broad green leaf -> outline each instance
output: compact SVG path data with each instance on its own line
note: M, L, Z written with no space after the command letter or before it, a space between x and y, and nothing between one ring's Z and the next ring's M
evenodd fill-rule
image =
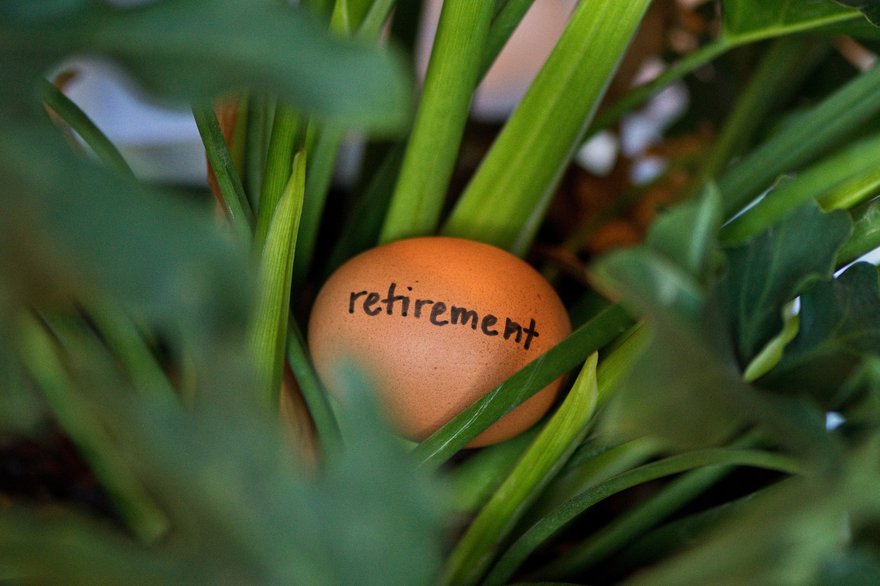
M880 3L876 0L834 0L839 4L857 9L863 13L875 26L880 26Z
M474 3L469 0L446 0L443 4L437 31L413 128L410 134L402 166L381 235L381 241L386 242L402 238L431 234L436 231L447 190L457 157L472 97L477 84L493 11L493 2Z
M842 211L824 214L813 202L801 207L789 216L742 246L727 250L728 270L724 287L729 293L729 314L741 364L747 364L782 327L782 308L814 281L829 278L834 267L838 249L846 240L852 229L848 214Z
M563 35L521 102L510 118L456 205L442 230L444 234L482 240L522 255L528 249L543 218L557 183L575 151L648 5L649 0L583 0L575 10Z
M718 233L721 223L721 199L717 189L710 187L702 197L679 206L661 215L652 225L646 240L646 245L662 254L700 282L704 282L712 274L718 259Z
M589 355L605 346L632 325L632 320L624 310L617 306L612 306L603 311L585 325L577 329L563 341L527 365L459 414L416 447L414 453L422 463L437 467L457 452L480 433L534 394L571 369L575 367Z
M722 4L723 8L723 33L728 40L740 42L796 32L859 17L859 12L834 3L830 0L779 0L775 1L755 0L724 0Z
M623 303L637 314L644 316L652 335L646 351L631 363L629 371L623 375L608 405L603 424L609 432L627 437L651 434L681 446L703 446L724 440L741 424L756 397L741 383L726 336L726 328L716 310L707 305L704 292L696 282L668 259L649 249L644 247L611 253L593 265L594 280L604 289L621 298Z
M596 374L598 354L594 353L586 362L565 400L521 457L511 473L471 524L449 557L441 582L445 584L474 584L478 582L490 564L499 545L508 535L529 504L534 501L546 485L552 480L586 435L589 423L597 403L598 389Z
M819 394L820 399L827 400L854 369L862 356L875 355L880 347L880 290L876 267L867 263L856 263L836 279L820 282L801 296L800 329L797 337L787 347L780 364L758 383L807 389Z
M32 22L0 22L0 33L8 59L25 60L41 59L44 65L72 54L86 52L118 60L160 96L196 102L247 89L277 92L291 101L300 111L341 123L386 130L399 129L408 121L410 82L402 64L393 54L332 37L303 10L267 0L244 3L233 0L169 0L126 9L115 9L104 3L89 3L87 8ZM34 79L44 71L30 71Z

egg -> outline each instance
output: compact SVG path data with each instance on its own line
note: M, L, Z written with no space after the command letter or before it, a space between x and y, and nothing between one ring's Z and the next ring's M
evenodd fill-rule
M391 420L403 436L416 441L423 440L471 404L566 337L572 329L565 308L551 285L526 262L500 248L473 241L447 237L422 237L397 241L365 251L345 263L328 279L317 296L308 324L308 343L317 373L332 395L345 397L348 385L359 384L359 378L345 374L351 367L376 390ZM512 438L537 422L552 405L563 381L560 377L478 435L468 447L484 446Z

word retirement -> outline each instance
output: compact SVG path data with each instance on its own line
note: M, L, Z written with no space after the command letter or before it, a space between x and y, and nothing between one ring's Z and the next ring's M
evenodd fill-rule
M503 330L494 328L500 322L497 316L490 314L483 315L481 319L477 312L458 305L448 305L444 302L427 299L419 299L411 300L409 296L396 294L396 283L392 282L389 286L387 296L381 299L381 293L364 291L350 293L348 312L353 315L360 308L367 316L378 316L384 311L387 316L394 315L395 304L399 303L401 316L406 317L410 315L409 311L412 303L414 319L421 319L424 315L431 324L441 327L452 324L469 325L474 331L478 330L487 336L502 336L506 341L512 338L517 345L524 340L523 348L529 350L533 338L539 337L535 320L531 317L529 326L525 327L506 317ZM407 290L412 291L412 287L407 286ZM448 319L444 319L448 311Z

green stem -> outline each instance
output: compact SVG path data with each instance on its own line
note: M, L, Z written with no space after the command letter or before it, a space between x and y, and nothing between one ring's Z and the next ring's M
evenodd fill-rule
M129 176L135 175L117 148L83 111L59 89L47 80L42 79L39 83L39 96L71 129L75 131L92 150L99 159L107 165Z
M838 253L835 266L840 267L851 262L873 250L880 247L880 203L875 202L862 212L856 219L853 233Z
M688 54L672 65L652 81L634 89L609 108L599 113L586 132L585 140L610 127L628 113L655 95L664 88L712 61L736 46L720 38Z
M608 497L623 491L664 477L694 469L710 466L748 466L797 474L799 468L797 463L787 457L762 451L752 450L706 449L674 456L628 471L581 493L564 504L553 513L545 517L520 537L504 554L488 576L484 584L493 585L505 583L530 554L584 511Z
M445 0L443 6L421 98L399 177L380 238L384 242L412 236L430 234L436 231L463 133L471 100L476 84L493 11L493 2L473 2L469 0Z
M234 229L242 243L247 243L251 242L253 230L254 218L241 182L233 162L217 119L212 108L204 106L195 106L193 110L194 117L205 148L208 159L219 185L226 212L230 219Z

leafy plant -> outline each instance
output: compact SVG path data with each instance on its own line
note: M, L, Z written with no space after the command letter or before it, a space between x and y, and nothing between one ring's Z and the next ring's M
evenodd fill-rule
M880 68L859 68L856 57L877 51L878 1L784 1L720 0L688 8L670 1L583 0L520 104L483 149L468 111L475 89L533 2L529 0L444 1L436 39L420 91L410 62L420 3L388 0L309 0L302 3L162 0L125 8L93 0L0 1L0 420L0 581L15 583L104 583L501 584L514 580L649 584L868 584L880 577L878 466L880 443L880 285L874 265L853 261L880 246L878 203ZM332 270L362 249L400 237L438 233L481 240L529 257L561 291L576 326L572 334L414 447L392 436L368 385L343 400L328 397L311 363L302 328L315 290ZM214 196L139 181L121 152L63 91L68 56L96 54L122 65L154 99L190 107L206 149ZM674 82L687 88L691 102L653 146L666 168L648 182L637 180L635 156L625 151L607 178L592 176L572 162L581 145L602 129L621 132L643 102ZM471 439L553 380L579 368L554 412L522 436L481 450L463 450ZM343 193L331 185L338 152L352 129L367 139L366 161L353 188ZM661 54L667 61L653 82L632 87L634 66ZM27 484L24 472L58 451L58 477ZM623 233L630 246L604 246L600 237ZM604 206L588 206L603 190L613 194ZM659 37L681 41L645 49Z

